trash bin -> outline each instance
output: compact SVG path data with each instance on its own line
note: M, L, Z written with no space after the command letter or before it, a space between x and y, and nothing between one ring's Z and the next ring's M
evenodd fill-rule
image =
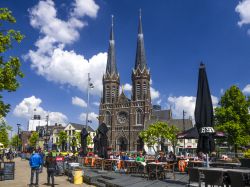
M83 172L82 168L74 168L74 171L72 172L73 176L73 183L76 184L82 184L83 182Z

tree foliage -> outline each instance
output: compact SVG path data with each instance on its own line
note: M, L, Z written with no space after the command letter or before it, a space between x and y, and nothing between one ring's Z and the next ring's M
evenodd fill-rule
M60 131L58 135L59 139L58 144L60 147L63 143L64 141L66 144L68 137L68 136L66 132L64 131Z
M11 139L10 141L10 145L17 148L18 146L19 148L22 144L21 140L16 133Z
M0 92L6 91L10 92L15 91L19 87L19 83L17 79L19 77L23 78L22 77L24 76L20 69L21 63L18 57L10 57L6 60L4 57L4 53L9 50L13 48L13 44L12 46L13 41L20 43L24 37L19 31L15 31L14 29L6 29L4 23L10 23L12 24L16 22L16 20L13 16L11 11L6 8L0 8ZM5 117L7 113L8 113L10 109L10 105L5 103L4 103L2 94L1 96L0 94L0 117Z
M0 143L2 143L6 148L9 144L8 131L11 131L12 129L12 127L8 125L4 118L1 118L0 121Z
M237 150L239 146L243 146L248 144L250 141L250 116L249 112L250 102L249 98L246 97L237 86L233 85L235 86L230 87L221 98L219 104L220 106L215 109L215 125L216 129L225 132L227 136L227 141L229 144L234 146L235 153L237 153Z
M174 126L169 126L166 122L162 122L158 121L158 122L152 124L145 130L141 132L139 136L140 136L147 145L148 147L152 147L153 148L155 152L159 151L159 147L162 141L162 139L168 139L171 143L173 147L176 146L177 142L176 136L178 132L178 129ZM155 149L155 145L157 149L156 151Z
M39 135L38 132L32 132L30 139L29 137L29 142L30 146L35 147L39 139Z

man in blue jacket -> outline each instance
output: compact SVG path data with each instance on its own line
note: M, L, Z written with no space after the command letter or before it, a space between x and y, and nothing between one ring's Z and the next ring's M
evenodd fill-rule
M40 155L37 150L36 150L34 154L32 154L32 156L30 158L29 163L31 168L31 172L30 185L31 185L35 184L33 182L34 174L36 174L36 181L35 186L38 187L39 177L39 169L42 164L42 159Z

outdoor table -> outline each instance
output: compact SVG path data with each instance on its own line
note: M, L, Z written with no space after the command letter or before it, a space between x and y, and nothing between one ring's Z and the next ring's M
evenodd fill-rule
M229 180L228 182L229 177L228 176L228 172L232 171L233 172L238 172L243 174L248 183L250 182L250 169L233 169L221 168L211 167L213 168L209 167L210 168L204 167L198 167L198 170L202 172L202 171L206 170L221 171L222 171L225 178L225 182L226 186L229 186Z
M156 174L158 174L158 170L160 167L163 168L165 164L166 165L169 163L167 162L151 162L146 164L149 165L156 167L155 168L156 179L158 179L158 175Z
M214 167L219 166L225 166L233 168L238 167L242 166L241 165L241 163L236 163L228 162L224 162L218 161L220 162L209 162L210 167L211 166L216 166Z
M198 161L188 161L188 166L191 167L189 166L194 167L202 167L204 165L205 161L201 161L197 160Z

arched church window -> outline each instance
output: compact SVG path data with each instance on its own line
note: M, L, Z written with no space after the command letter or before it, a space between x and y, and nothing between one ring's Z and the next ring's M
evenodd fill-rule
M110 87L108 85L106 88L106 103L110 103Z
M111 95L112 99L112 104L115 100L116 94L116 87L114 85L112 88L112 97Z
M138 109L136 112L136 125L142 125L143 123L143 115L142 110Z
M141 98L141 86L140 82L137 82L136 85L136 95L138 100L142 99Z
M145 97L147 94L147 85L145 81L143 84L143 93ZM145 99L144 97L143 99Z
M106 111L105 116L105 123L107 126L111 126L111 122L112 118L111 117L111 113L108 111Z

